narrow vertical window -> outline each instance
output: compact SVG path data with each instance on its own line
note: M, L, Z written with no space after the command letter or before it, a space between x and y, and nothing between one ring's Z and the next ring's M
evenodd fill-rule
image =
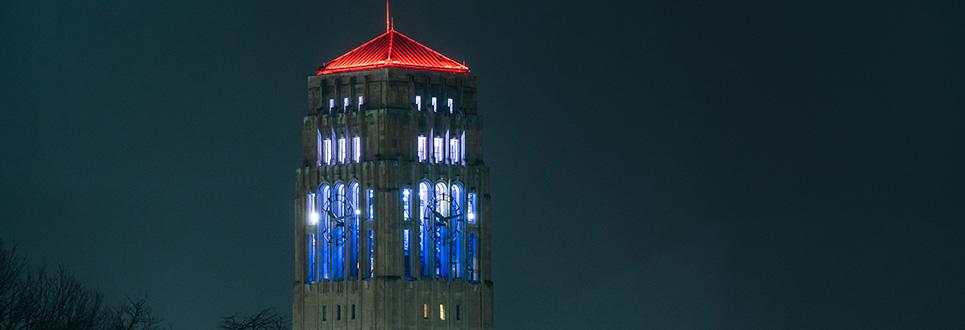
M440 320L445 320L445 309L444 304L440 304L439 307L439 316Z
M417 96L419 95L415 96L415 102L417 111L421 111L422 109L422 100L421 96Z
M341 310L340 305L337 305L337 320L340 320L341 318Z
M477 194L473 192L468 194L467 211L467 219L470 224L476 223L477 217Z
M330 245L332 242L332 234L330 231L330 219L328 211L331 205L330 199L331 197L331 188L327 185L322 185L319 189L316 198L316 205L318 205L317 212L320 216L317 228L318 243L320 246L319 253L320 264L318 268L318 273L321 279L331 279L330 266Z
M329 113L333 112L335 107L335 101L334 99L330 99L329 102Z
M309 233L307 239L307 245L306 249L308 261L307 264L307 275L306 282L310 284L315 283L315 271L317 268L317 261L316 257L317 245L317 238L315 233Z
M346 161L346 152L347 154L346 146L346 142L344 137L338 139L338 151L337 149L338 155L338 162L341 163L345 163Z
M356 316L355 309L355 304L352 304L351 307L351 318L352 320L356 319L355 314Z
M405 187L402 191L401 202L403 210L403 218L406 222L411 220L411 189Z
M343 112L348 112L348 108L350 104L349 103L349 99L350 98L346 97L344 98L343 99Z
M435 137L433 142L434 154L434 159L433 161L437 163L442 162L444 161L443 140L441 137Z
M333 248L332 258L333 278L337 280L344 279L345 262L344 262L346 239L346 230L344 225L332 227L333 234L332 238ZM333 222L340 222L345 223L345 213L346 189L344 185L339 184L335 187L331 207L335 218Z
M468 268L468 277L469 281L474 283L478 282L479 278L478 262L477 249L477 237L475 233L468 233L468 239L467 246L468 254L467 258L469 263Z
M430 238L429 235L432 234L432 217L430 211L430 185L426 182L422 182L419 186L420 212L419 248L420 273L422 277L429 277Z
M459 139L457 138L452 138L454 139L450 139L450 149L449 147L450 155L449 160L451 164L457 164L459 163L460 147Z
M464 191L461 184L453 184L451 188L451 204L452 213L451 225L454 231L451 234L451 255L453 255L452 266L453 278L463 278L464 268L465 268L464 257L463 239L465 230L463 221L464 207Z
M375 238L374 229L369 229L368 232L368 269L367 278L373 278L374 274L375 256Z
M421 135L417 137L417 150L419 162L421 162L426 161L427 157L427 139L425 136Z
M361 159L361 150L360 137L356 136L357 137L353 137L352 141L353 149L353 159L355 163L359 163Z
M431 104L432 110L433 112L437 112L437 99L436 97L432 97L431 100Z
M465 131L463 131L460 140L461 144L460 153L461 151L460 158L460 163L465 164L466 158L466 136Z
M359 184L354 182L349 185L347 208L350 213L347 218L348 221L351 246L350 249L350 277L354 279L359 278L360 266L360 216L361 212L359 208Z
M423 307L423 316L424 320L427 320L428 318L428 311L427 304L424 304Z
M446 226L435 226L435 264L435 275L440 278L448 279L451 266L449 262L450 255L449 252L449 246L447 243L450 233ZM449 196L449 190L448 185L444 182L438 182L435 187L435 212L440 216L444 218L450 216L450 206L451 200Z
M323 142L322 136L319 130L316 130L316 141L317 155L316 166L321 166L323 162L324 157L323 146Z
M332 141L329 139L324 139L322 143L323 157L324 164L331 165L332 161Z
M405 279L412 279L411 271L410 244L410 229L407 228L403 230L403 247L404 265L404 269Z
M358 110L359 112L360 110L361 112L364 101L364 97L362 96L358 96L358 100L357 104Z
M461 319L460 312L460 305L457 304L456 307L455 313L456 319L457 321Z
M449 113L454 113L454 106L452 97L447 99L447 104L449 111Z
M322 321L327 321L327 305L323 305L322 312Z
M318 245L315 226L318 224L319 216L315 204L316 198L314 193L308 193L306 200L306 208L308 229L306 229L307 235L306 248L305 246L307 260L306 265L306 282L310 284L316 282L317 257Z
M366 190L367 208L367 220L371 221L375 219L375 196L373 187Z

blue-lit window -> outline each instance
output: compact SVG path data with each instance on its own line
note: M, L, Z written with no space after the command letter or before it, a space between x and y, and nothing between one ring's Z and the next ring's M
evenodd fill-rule
M435 97L431 97L431 103L432 111L435 112L437 111L437 98Z
M464 215L464 190L460 184L454 184L451 189L452 207L452 216L451 223L453 228L451 249L455 259L452 261L453 275L454 278L462 278L465 265L464 259L463 238L465 230L464 225L462 220Z
M329 102L329 112L332 113L335 107L335 101L334 99L330 99Z
M332 259L333 277L336 281L344 279L344 274L345 264L344 260L346 240L345 235L346 233L345 226L334 226L332 240L334 245ZM338 184L334 191L332 210L337 220L345 224L345 205L346 189L344 185Z
M371 221L375 220L375 196L374 189L369 188L366 190L367 202L367 220Z
M308 262L307 263L307 275L306 282L310 284L315 283L316 279L315 274L317 267L316 253L317 249L317 241L315 233L309 233L307 236L307 242L306 249Z
M447 104L449 111L449 113L453 113L454 111L454 106L452 97L447 99Z
M361 111L362 109L364 98L363 96L358 96L358 103L357 101L358 110Z
M411 271L410 244L410 229L407 228L403 230L403 247L404 265L405 279L412 279Z
M472 282L478 282L479 280L478 248L477 235L474 233L469 233L467 240L467 252L468 254L467 259L469 263L468 272L468 279Z
M464 163L466 158L466 136L465 131L463 131L460 140L461 146L460 150L459 163Z
M330 254L331 234L331 221L328 211L330 204L331 190L329 185L321 185L316 196L317 213L319 214L319 220L317 228L318 254L320 261L318 268L318 273L321 279L331 279Z
M449 248L446 243L449 233L445 226L436 226L435 231L435 276L442 278L448 278L450 265L449 262ZM450 200L448 196L449 190L446 182L438 182L435 187L435 211L445 218L450 215Z
M401 201L403 212L403 218L406 222L411 220L411 189L405 187L402 191Z
M419 95L415 96L415 102L417 110L417 111L421 111L422 109L422 100L421 96L417 96Z
M348 112L348 107L350 106L349 102L349 98L348 97L344 97L346 98L343 98L343 112Z
M468 193L467 212L467 219L468 223L472 224L476 223L478 218L477 205L478 205L477 198L477 193Z
M430 237L433 233L432 228L433 227L429 204L431 191L429 184L423 181L419 186L420 210L419 250L420 273L422 277L426 277L430 276L429 261L430 255Z
M368 229L368 261L367 278L371 278L374 276L375 254L375 238L374 229Z
M349 185L347 204L346 206L349 212L346 223L349 227L350 251L350 263L349 265L351 278L358 278L360 269L360 221L359 196L359 184L354 182Z

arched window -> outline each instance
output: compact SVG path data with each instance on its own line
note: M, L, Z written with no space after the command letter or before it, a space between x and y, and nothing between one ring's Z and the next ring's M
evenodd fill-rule
M351 182L347 194L346 205L347 215L346 220L349 232L349 237L347 238L350 242L349 246L350 252L350 278L359 278L360 262L360 217L361 211L359 207L359 184L356 182Z
M426 277L430 276L429 264L430 252L430 236L433 234L432 229L432 218L429 206L430 200L431 188L428 182L421 182L419 185L419 208L420 212L419 249L420 272L421 276Z
M345 234L345 205L346 189L343 184L339 184L335 187L332 199L332 212L336 219L332 219L342 224L342 226L335 226L333 229L332 243L334 243L332 261L332 271L334 279L339 280L344 279L344 262L346 239Z
M330 206L330 198L331 190L329 185L324 184L320 186L316 195L316 211L319 215L319 219L317 229L317 253L319 261L317 273L321 279L331 279L330 266L330 247L332 234L331 229L330 217L327 211Z
M452 203L451 210L452 217L451 222L453 230L452 234L451 246L453 257L452 264L453 278L462 278L465 266L464 261L464 237L466 228L463 222L465 212L464 191L463 186L457 183L452 185L451 192Z
M449 261L449 250L447 242L449 238L449 234L446 226L435 226L435 276L442 278L448 278L449 270L450 266ZM435 186L435 209L439 216L444 218L437 221L445 221L450 214L450 207L451 203L448 186L445 182L438 182Z

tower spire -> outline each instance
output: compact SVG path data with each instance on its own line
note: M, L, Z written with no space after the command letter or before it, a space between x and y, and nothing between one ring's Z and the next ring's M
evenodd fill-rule
M390 21L390 13L389 0L386 0L385 5L386 3L385 12L386 10L385 18L386 32L390 31L391 30Z

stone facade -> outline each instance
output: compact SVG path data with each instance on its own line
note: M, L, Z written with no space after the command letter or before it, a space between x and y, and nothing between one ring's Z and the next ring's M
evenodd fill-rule
M293 328L298 329L491 329L493 325L492 299L493 295L491 245L493 216L491 206L489 171L482 158L482 123L476 108L476 81L473 75L397 68L378 69L313 76L308 78L308 112L303 121L303 165L297 170L294 201L295 267L293 285ZM468 205L460 205L465 211L458 211L452 202L452 214L463 214L461 221L449 221L450 226L460 223L462 235L458 242L449 241L452 250L461 249L462 270L460 278L456 278L454 269L448 278L420 272L422 257L434 264L434 255L422 255L418 236L421 230L439 223L423 222L418 191L419 182L457 184L477 197L475 223L467 221ZM311 223L322 213L322 227L335 228L318 200L320 186L357 183L363 195L354 206L359 225L359 239L341 239ZM357 251L357 277L352 277L353 262L345 262L344 279L324 278L318 259L321 244L343 244L345 260L350 260L350 251ZM431 141L436 136L444 137L444 155L450 155L448 142L452 136L460 139L456 158L434 159L433 149L427 146L428 159L420 161L417 139L421 134ZM336 138L349 138L360 137L360 152L356 163L350 141L345 147L348 161L339 162ZM410 220L404 220L403 189L411 189ZM409 276L406 276L403 229L409 229ZM321 142L329 138L334 148L324 160ZM374 194L374 204L370 208L367 192L370 188ZM475 260L466 259L473 245ZM468 243L470 233L477 239L476 245ZM432 96L437 100L436 112L431 107ZM355 222L349 214L345 229ZM414 102L418 95L421 99L421 111ZM451 114L447 103L450 98L454 101ZM374 255L372 265L368 255L370 248ZM335 198L325 205L343 202ZM318 245L311 246L314 236Z

